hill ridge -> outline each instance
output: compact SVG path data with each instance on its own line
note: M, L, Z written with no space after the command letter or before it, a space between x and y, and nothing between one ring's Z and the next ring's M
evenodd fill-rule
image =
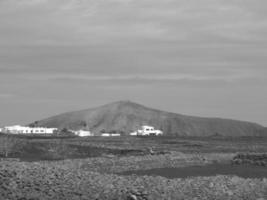
M169 135L190 136L209 136L213 135L232 136L255 136L263 133L264 127L256 123L242 121L231 119L216 118L198 117L186 115L150 108L140 104L127 100L122 100L96 107L83 110L73 111L57 115L38 121L38 126L62 128L67 128L75 130L82 129L85 125L90 128L91 131L98 135L104 130L107 131L119 131L128 134L132 131L136 130L145 124L154 126L156 128L163 130L165 134Z

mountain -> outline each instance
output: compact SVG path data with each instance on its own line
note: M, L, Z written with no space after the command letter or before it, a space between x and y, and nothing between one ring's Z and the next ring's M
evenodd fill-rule
M208 118L196 117L172 113L149 108L139 104L128 101L120 101L95 108L65 113L35 122L36 127L37 126L65 128L76 130L82 129L86 127L90 129L94 133L100 135L101 130L110 131L114 130L118 131L122 131L128 134L132 131L139 129L143 125L150 125L162 130L165 134L169 135L192 136L210 136L214 135L231 136L255 136L265 132L263 126L253 123L227 119L213 118Z

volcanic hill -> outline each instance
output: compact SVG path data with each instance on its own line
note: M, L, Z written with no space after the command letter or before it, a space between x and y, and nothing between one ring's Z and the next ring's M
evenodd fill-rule
M196 117L178 114L149 108L139 104L128 101L120 101L95 108L65 113L42 120L35 123L36 126L51 127L56 127L60 129L65 128L76 130L88 128L97 135L101 135L101 131L119 131L127 134L138 129L143 125L150 125L155 127L155 128L163 130L164 134L168 135L191 136L212 136L216 135L227 136L256 136L265 133L263 126L253 123L227 119L213 118L208 118Z

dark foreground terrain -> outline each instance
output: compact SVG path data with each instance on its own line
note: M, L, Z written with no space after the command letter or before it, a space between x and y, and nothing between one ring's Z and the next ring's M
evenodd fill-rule
M226 138L220 137L206 138L130 137L106 138L95 137L85 138L62 138L40 137L13 137L0 135L1 149L0 174L0 199L33 199L71 199L106 200L129 199L149 199L153 200L160 199L196 199L256 199L260 200L267 199L267 188L266 167L267 138ZM167 169L169 176L155 172ZM248 170L248 176L241 175L242 170ZM217 167L216 173L211 170Z

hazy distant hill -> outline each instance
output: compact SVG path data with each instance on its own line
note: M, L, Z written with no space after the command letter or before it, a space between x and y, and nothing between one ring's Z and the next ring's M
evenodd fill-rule
M64 128L68 128L76 130L81 129L85 127L89 127L91 131L97 134L100 134L101 130L111 131L113 130L122 131L128 134L132 131L139 129L141 125L151 125L159 129L163 130L165 134L174 135L201 136L217 135L232 136L252 136L262 134L264 129L262 126L254 123L226 119L212 118L205 118L189 116L167 112L149 108L129 101L121 101L90 109L65 113L42 120L38 122L37 126Z

